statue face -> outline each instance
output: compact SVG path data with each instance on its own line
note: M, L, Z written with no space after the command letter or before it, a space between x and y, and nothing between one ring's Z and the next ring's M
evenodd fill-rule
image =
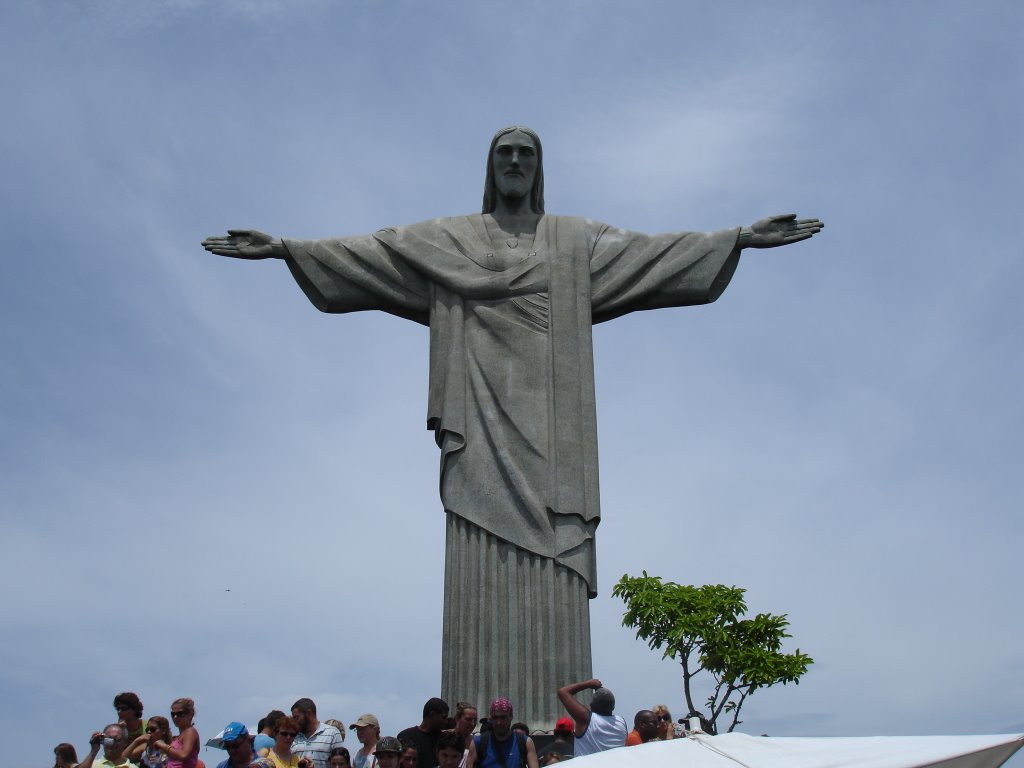
M537 169L538 155L534 142L530 136L519 131L514 131L502 136L495 146L492 157L495 184L500 195L512 198L519 198L530 195Z

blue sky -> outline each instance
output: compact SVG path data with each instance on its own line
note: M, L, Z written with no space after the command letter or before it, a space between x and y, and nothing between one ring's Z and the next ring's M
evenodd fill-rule
M1020 554L1024 365L1020 351L1022 107L1024 10L1015 2L798 3L396 2L90 1L5 4L1 26L0 216L9 253L0 266L0 495L3 602L0 734L14 763L49 761L51 745L70 740L83 752L90 732L111 719L113 694L135 689L155 715L181 694L195 697L202 737L310 695L327 718L377 711L388 734L410 725L439 686L443 533L434 442L425 428L427 330L385 314L325 316L312 309L280 263L240 263L204 253L199 240L235 226L306 238L355 233L478 209L489 136L511 122L533 126L544 140L547 209L646 232L720 229L788 210L825 219L828 228L810 243L745 254L733 283L716 305L631 315L595 329L603 520L598 537L599 598L591 602L595 673L616 691L624 714L661 702L682 709L679 673L619 625L623 607L609 592L622 573L747 587L750 610L789 614L795 646L817 660L802 684L757 693L745 706L743 731L781 735L925 734L1024 731Z

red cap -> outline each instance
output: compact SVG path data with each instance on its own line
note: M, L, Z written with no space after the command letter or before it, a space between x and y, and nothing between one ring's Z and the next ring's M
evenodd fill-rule
M562 731L571 733L575 730L574 722L571 718L565 717L557 719L554 729L556 731Z

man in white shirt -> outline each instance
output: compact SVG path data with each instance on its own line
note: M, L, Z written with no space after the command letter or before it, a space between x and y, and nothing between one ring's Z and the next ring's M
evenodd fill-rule
M320 722L316 715L316 706L310 698L301 698L292 705L291 712L299 727L299 731L294 739L291 750L291 754L312 759L315 768L327 768L330 753L336 747L343 746L344 736L336 727Z
M559 699L575 722L574 756L578 757L625 745L628 728L624 719L614 714L615 698L611 691L604 687L598 678L562 686L557 693ZM595 691L589 708L576 700L575 694L588 689Z

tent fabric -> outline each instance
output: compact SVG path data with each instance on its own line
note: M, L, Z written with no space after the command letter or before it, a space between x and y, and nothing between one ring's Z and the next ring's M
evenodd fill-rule
M998 768L1024 744L1024 734L979 735L968 736L832 737L809 738L787 737L758 737L737 733L717 735L693 734L685 738L616 749L580 758L586 765L576 764L576 768L709 768L921 768L933 766L937 768Z

